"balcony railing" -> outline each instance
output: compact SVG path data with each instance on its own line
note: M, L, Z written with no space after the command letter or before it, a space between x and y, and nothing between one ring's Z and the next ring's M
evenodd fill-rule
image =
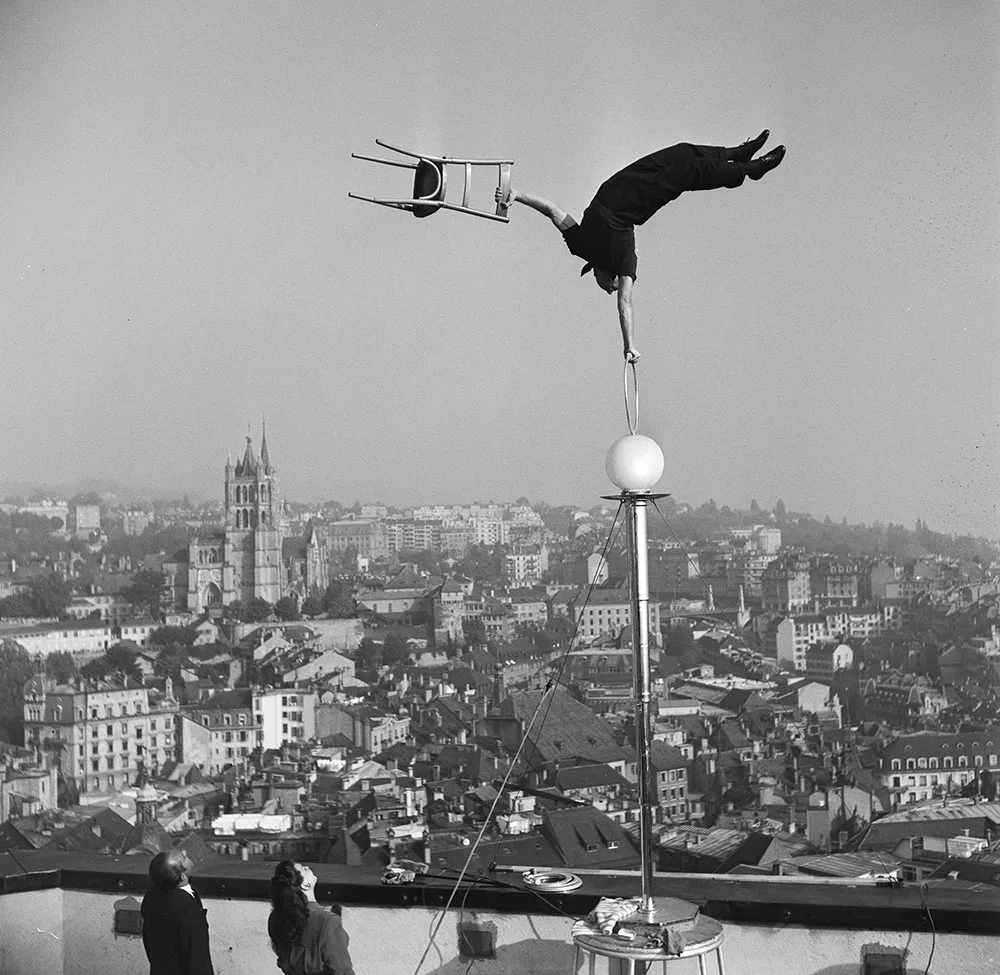
M981 975L1000 970L1000 887L945 884L886 886L867 881L724 875L661 874L655 877L656 894L692 900L724 925L723 953L729 975L861 975L894 955L902 959L904 972L940 975ZM148 970L137 926L137 911L147 883L148 857L21 852L0 857L0 970L6 975L130 975ZM541 895L523 887L517 873L502 873L458 891L418 975L460 975L470 968L479 975L569 975L577 964L569 933L574 919L589 913L600 895L634 895L639 885L635 874L583 873L584 886L570 893ZM408 886L382 887L380 870L316 864L319 902L340 904L357 975L413 975L451 893L453 881L429 875ZM218 975L276 972L266 934L268 882L273 863L222 861L195 871L194 882L208 909L213 957ZM668 975L697 972L696 959L672 962ZM493 957L474 958L464 953L471 942Z

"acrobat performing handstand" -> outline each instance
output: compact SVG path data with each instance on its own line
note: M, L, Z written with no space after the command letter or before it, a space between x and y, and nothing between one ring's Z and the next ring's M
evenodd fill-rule
M734 148L695 145L683 143L659 150L630 164L604 182L585 211L581 223L549 200L512 188L506 194L499 187L495 195L498 206L519 202L547 216L561 233L570 252L586 261L581 276L592 270L598 286L609 294L616 293L625 360L633 363L640 355L633 341L632 291L637 269L634 227L645 223L655 212L687 191L739 187L747 177L757 181L781 163L787 149L782 145L757 158L753 158L767 140L770 131L764 130L760 135Z

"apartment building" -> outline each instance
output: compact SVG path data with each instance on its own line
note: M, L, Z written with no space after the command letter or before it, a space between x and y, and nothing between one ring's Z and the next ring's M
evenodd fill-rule
M897 627L901 616L895 607L888 607L878 610L837 610L826 613L796 614L778 618L769 625L764 636L766 655L774 656L782 666L801 671L807 670L807 651L815 644L835 645L844 640L860 641Z
M409 519L407 520L389 520L385 522L386 541L389 551L441 551L442 543L442 522L438 521Z
M387 555L389 551L385 522L375 519L348 519L328 523L325 527L327 550L333 553L341 553L350 548L364 556L375 557Z
M651 747L650 762L654 775L660 812L662 817L671 820L688 818L687 792L688 788L688 760L679 749L662 740L654 740Z
M499 518L481 517L473 517L469 519L469 523L473 530L475 543L483 545L492 546L498 543L503 544L509 544L510 538L510 523Z
M809 607L811 599L810 572L810 561L803 557L791 555L770 562L762 574L761 581L762 606L765 611L799 613Z
M756 525L749 528L735 528L727 530L729 535L733 540L740 540L743 544L743 551L749 554L774 557L780 550L782 542L781 530L777 528L771 528L760 525Z
M586 640L593 640L603 637L619 635L625 627L631 625L631 603L627 593L621 590L593 590L588 600L585 592L575 595L568 604L570 618L578 622L578 636ZM661 645L660 614L660 602L652 599L648 604L649 616L649 627L657 646Z
M195 765L208 777L220 775L227 766L245 763L251 753L261 742L254 719L250 692L244 688L219 694L197 705L183 708L178 718L178 735L182 762Z
M354 745L362 748L370 755L377 755L393 744L405 740L409 734L410 716L402 714L396 715L371 705L347 705L330 704L319 706L316 713L316 737L323 738L337 734L345 735Z
M549 567L549 555L547 546L543 544L536 546L517 546L512 553L508 554L504 557L503 572L504 581L507 586L518 588L532 586L538 584Z
M820 557L810 560L809 581L810 595L814 608L820 611L838 607L857 607L859 600L859 574L857 565L851 561Z
M650 577L651 587L662 593L674 596L691 596L703 594L704 588L701 578L700 557L698 552L686 551L681 548L667 548L650 566Z
M544 626L548 618L548 605L544 592L538 589L526 588L524 589L512 589L505 595L499 597L501 601L510 607L516 624L534 627Z
M982 732L947 734L925 732L901 736L882 749L877 772L882 783L903 804L911 804L959 790L987 770L995 781L1000 772L1000 728Z
M115 624L134 615L135 611L131 604L116 594L97 594L93 595L73 597L65 612L67 616L75 620L96 620L107 623Z
M752 598L761 598L763 591L763 576L767 567L774 558L769 554L755 554L737 553L728 565L727 570L731 577L731 588L742 586L746 596Z
M257 744L266 749L278 749L284 741L296 742L316 737L315 724L316 692L299 688L253 689L253 710Z
M122 512L122 525L124 533L131 536L137 536L142 534L149 525L153 524L155 519L153 512L139 509L130 510Z
M52 678L41 676L27 682L24 689L24 724L25 744L51 756L51 760L60 767L63 777L81 793L111 792L125 787L136 779L140 766L152 772L176 757L175 720L179 707L168 680L164 694L131 681L76 682L58 685Z
M111 623L97 619L84 619L54 623L28 624L3 629L3 638L15 641L34 659L42 659L51 653L66 652L71 653L79 665L99 656L117 641Z

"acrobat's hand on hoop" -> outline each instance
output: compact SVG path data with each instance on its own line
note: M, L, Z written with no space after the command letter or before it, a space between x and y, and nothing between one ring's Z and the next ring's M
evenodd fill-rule
M415 170L412 198L398 199L376 198L349 193L349 197L411 212L415 217L427 217L441 209L449 209L503 222L510 222L507 214L510 192L510 171L514 160L485 160L463 159L417 153L396 147L377 139L375 144L418 161L414 162L386 159L353 153L351 157L390 166ZM472 179L472 171L474 166L497 166L499 171L498 198L495 213L469 206L469 195ZM464 178L461 204L447 203L447 166L462 166Z

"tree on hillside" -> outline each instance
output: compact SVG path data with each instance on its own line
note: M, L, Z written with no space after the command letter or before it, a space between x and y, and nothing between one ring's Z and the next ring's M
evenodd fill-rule
M19 745L23 744L23 689L25 684L35 673L34 664L24 649L11 640L4 640L0 645L0 736L5 740Z
M168 677L175 681L179 681L181 668L187 665L189 647L178 643L172 643L162 648L153 665L154 672L157 677Z
M75 661L71 653L67 651L57 651L47 655L45 661L46 674L51 677L59 684L66 684L76 675L77 669Z
M270 618L272 611L272 607L267 601L260 597L253 597L249 602L244 605L241 618L244 623L252 623L265 622Z
M403 661L409 653L409 651L406 639L400 635L395 633L390 633L385 638L383 650L383 662L390 666Z
M21 617L61 617L72 598L72 590L68 583L56 573L47 573L29 578L26 592L16 594L0 601L0 617L14 618Z
M332 618L351 618L356 614L355 605L350 584L342 580L334 579L329 583L322 597L322 609Z
M472 618L462 619L462 625L463 635L466 645L471 646L480 646L485 645L487 641L486 637L485 626L481 619Z
M192 646L198 636L197 629L193 626L162 626L153 631L149 637L149 643L154 646L165 647L175 644L183 646Z
M380 666L382 662L382 648L374 642L371 638L366 636L360 642L358 647L356 656L357 662L363 669L374 669Z
M284 596L279 599L274 608L274 612L277 618L282 621L293 621L301 619L301 615L297 600L291 596Z
M34 607L29 595L25 593L18 593L0 600L0 619L17 619L33 617L37 615L34 611Z
M320 616L324 611L322 597L311 593L303 602L301 610L303 616L310 617Z
M663 655L678 658L682 670L691 669L699 664L701 657L691 629L687 626L670 627L664 642Z
M357 572L358 564L357 560L359 553L356 547L348 545L340 555L339 560L340 565L348 572L353 574Z
M166 578L164 573L154 570L140 570L121 591L121 596L129 602L144 609L154 618L159 617L161 597L166 584Z
M116 676L120 674L131 680L142 681L142 672L137 661L138 647L133 641L123 641L107 649L102 656L86 664L80 669L80 673L85 679L94 681Z

